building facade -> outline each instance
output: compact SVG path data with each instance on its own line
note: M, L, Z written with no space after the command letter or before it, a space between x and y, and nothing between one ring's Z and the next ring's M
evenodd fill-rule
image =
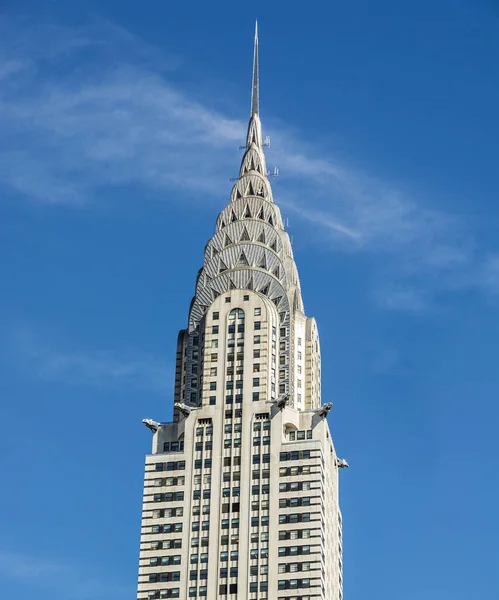
M347 464L336 456L326 416L331 405L321 401L321 355L316 320L305 315L297 270L278 206L274 203L265 160L259 111L258 38L255 34L251 113L239 176L232 189L229 203L219 214L214 235L205 246L204 263L197 276L196 289L189 311L188 326L178 336L173 422L165 423L143 420L153 433L152 453L146 457L138 591L138 600L166 598L221 600L342 600L342 524L338 498L338 471Z

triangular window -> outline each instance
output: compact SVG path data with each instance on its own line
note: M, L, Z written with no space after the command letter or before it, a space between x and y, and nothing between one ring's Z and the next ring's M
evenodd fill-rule
M221 273L227 270L228 268L225 263L221 260L220 259L219 268L219 273Z
M259 213L258 218L258 219L263 220L265 220L264 212L263 205Z
M229 290L230 289L236 289L236 287L232 280L230 280Z
M265 254L263 254L257 266L260 268L265 269L267 269L267 264Z
M213 294L213 298L216 299L219 295L220 297L220 292L218 292L218 291L214 289L212 290Z
M276 306L277 308L279 305L282 297L278 297L273 299L272 300Z
M235 215L234 211L232 211L231 216L231 222L235 222L237 219L236 215Z
M268 221L272 226L274 225L274 221L273 220L272 215L269 215Z
M274 241L270 244L270 248L275 251L277 251L277 246L276 239L274 239Z
M242 234L240 238L240 241L250 241L250 239L251 239L247 230L245 226L242 233Z
M253 290L253 280L251 276L247 283L246 288L246 289L251 290Z
M262 289L261 288L260 293L265 294L263 295L268 295L269 291L269 287L271 286L267 285Z
M232 244L232 242L227 234L226 233L224 243L224 247L226 247Z
M241 252L241 254L239 260L237 264L240 266L249 266L249 265L248 261L244 252Z
M276 276L279 280L280 276L280 268L278 265L274 270L273 272L274 276Z
M266 243L265 234L264 230L263 229L257 241L260 242L264 244Z
M244 218L252 218L252 216L248 205L247 205L244 212Z

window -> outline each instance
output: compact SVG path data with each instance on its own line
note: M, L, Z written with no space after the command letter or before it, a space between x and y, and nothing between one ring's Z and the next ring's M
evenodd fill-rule
M261 336L259 335L255 335L254 338L254 344L260 344L261 342Z
M261 314L261 309L262 308L258 307L254 309L254 316L260 316Z
M302 355L301 351L298 351L297 356L298 360L301 360L302 359Z
M218 355L217 353L213 353L212 355L211 353L211 362L216 362L218 359Z
M230 297L226 297L225 300L226 303L230 303L231 299Z
M253 387L259 387L260 385L260 378L258 377L254 377L253 380Z
M300 337L298 337L297 343L298 341L298 346L301 346L302 344L302 338Z
M217 376L217 367L213 367L211 368L210 369L210 376Z
M253 372L255 373L260 372L260 364L258 363L254 363L253 366Z
M256 330L260 330L261 328L261 322L259 321L255 321L254 324L254 329Z
M217 324L216 326L212 326L212 334L218 334L219 332L219 327Z
M297 365L297 373L300 374L302 373L302 367L301 365Z
M209 404L212 405L216 405L216 396L210 396L209 399Z
M213 312L212 317L213 320L219 320L219 312Z
M249 301L249 295L244 295L243 297L243 301Z
M253 401L259 401L259 392L253 392L252 397Z

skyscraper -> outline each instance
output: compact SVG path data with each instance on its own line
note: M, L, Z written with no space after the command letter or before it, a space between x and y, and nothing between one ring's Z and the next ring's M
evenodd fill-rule
M205 246L204 263L197 276L195 294L189 310L188 327L178 333L173 423L144 422L153 432L153 451L146 459L139 574L138 599L167 598L219 600L342 600L342 525L338 497L338 469L347 464L336 457L326 417L331 405L321 402L321 362L318 330L315 320L305 315L297 271L288 234L273 198L264 155L259 109L258 36L255 32L251 111L239 176L232 189L229 203L219 214L214 235Z

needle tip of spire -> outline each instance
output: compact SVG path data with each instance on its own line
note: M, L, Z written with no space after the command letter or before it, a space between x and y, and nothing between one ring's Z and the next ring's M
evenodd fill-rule
M255 30L254 51L253 70L252 87L251 110L251 115L258 114L259 110L259 89L258 56L258 22L256 19L255 24Z

